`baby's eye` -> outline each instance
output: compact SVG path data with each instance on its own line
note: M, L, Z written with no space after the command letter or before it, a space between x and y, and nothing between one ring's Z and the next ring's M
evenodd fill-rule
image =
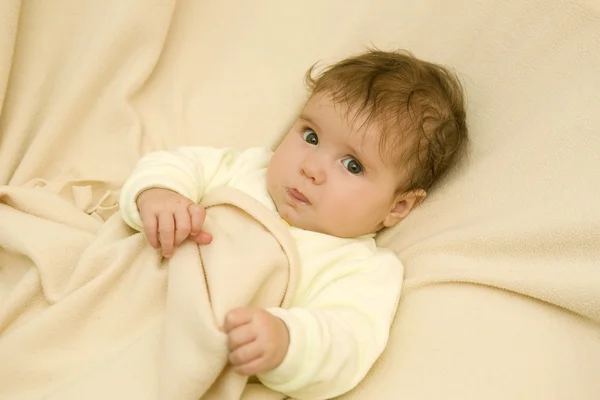
M308 143L312 145L317 145L318 143L318 137L316 133L311 129L308 128L303 131L303 139Z
M363 168L362 166L356 159L352 158L347 158L342 161L342 163L347 170L351 173L357 175L363 172Z

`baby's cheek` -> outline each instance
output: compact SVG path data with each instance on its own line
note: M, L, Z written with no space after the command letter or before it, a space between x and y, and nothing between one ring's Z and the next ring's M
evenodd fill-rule
M320 216L319 217L322 223L327 225L338 224L347 220L350 218L350 212L348 204L343 201L338 201L334 202L327 203L327 207L321 207L319 211Z

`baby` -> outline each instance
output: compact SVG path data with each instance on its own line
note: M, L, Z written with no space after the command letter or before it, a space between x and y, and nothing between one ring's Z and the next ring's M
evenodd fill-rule
M462 88L455 76L445 68L416 58L408 53L371 50L333 65L316 76L311 68L306 75L310 96L295 124L274 149L256 148L239 151L232 148L184 147L174 151L161 151L148 154L141 159L121 192L122 218L133 228L144 232L150 244L169 258L177 246L189 239L208 246L213 236L202 230L205 212L199 204L204 194L217 187L230 186L249 194L286 221L298 247L301 269L297 291L293 294L291 308L254 309L246 308L231 310L223 321L230 351L229 360L239 374L256 376L267 387L297 399L324 399L341 395L356 386L365 376L384 349L399 298L404 268L392 251L377 247L373 236L381 229L394 226L425 199L427 190L455 164L466 146L467 132Z

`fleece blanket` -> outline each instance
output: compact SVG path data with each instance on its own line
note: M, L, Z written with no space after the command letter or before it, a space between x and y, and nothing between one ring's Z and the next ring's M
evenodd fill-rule
M246 386L246 378L234 373L227 363L228 354L226 336L221 329L227 311L240 306L259 307L285 306L293 286L297 265L295 250L284 224L252 198L234 189L212 191L203 202L207 210L206 228L215 234L213 243L199 248L193 241L182 245L168 261L148 244L143 233L132 232L117 213L102 224L46 188L6 188L0 194L0 261L0 399L216 399L239 399Z
M466 88L471 146L468 159L429 195L427 201L397 227L378 236L379 243L394 249L405 265L404 288L387 348L366 379L342 400L400 399L570 399L597 400L600 396L600 220L598 178L600 174L600 5L597 0L421 1L399 0L212 1L198 0L4 0L0 2L0 180L2 199L0 222L0 293L2 356L11 354L12 369L0 359L0 381L17 391L25 386L16 375L38 382L25 390L36 399L56 387L56 399L90 385L85 399L99 387L137 384L141 395L167 384L163 369L150 372L143 364L129 368L125 375L109 378L100 372L114 359L115 371L135 358L117 358L136 331L141 339L169 315L168 266L157 264L150 249L134 251L135 237L116 225L118 191L141 154L182 145L230 145L240 148L273 143L286 128L305 99L302 75L317 61L317 68L370 46L408 49L420 57L450 66L459 74ZM107 293L116 293L134 270L117 272L124 259L104 249L127 248L129 256L146 254L151 265L139 269L140 279L165 279L157 292L142 284L120 301L130 314L113 315L113 328L106 326L103 337L93 336L94 327L103 325L102 312L65 315L65 319L43 318L78 304L67 301L89 293L108 304L115 305L119 298L100 294L101 283L113 279ZM81 341L96 337L99 349L89 357L76 357L55 333L65 323L80 323ZM241 399L282 399L254 382L245 389ZM164 296L161 304L143 303L143 289ZM176 372L197 380L198 365L181 366ZM57 328L42 336L28 327L45 324ZM33 346L18 359L11 351L28 342ZM79 336L71 331L64 338L74 347ZM93 264L100 257L107 257L104 270ZM167 346L167 336L152 343Z

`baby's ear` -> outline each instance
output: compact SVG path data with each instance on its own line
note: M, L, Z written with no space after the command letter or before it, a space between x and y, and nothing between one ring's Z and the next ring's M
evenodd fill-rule
M383 224L386 227L391 227L395 225L407 216L412 210L423 202L426 196L425 190L419 189L407 192L397 195L391 209Z

